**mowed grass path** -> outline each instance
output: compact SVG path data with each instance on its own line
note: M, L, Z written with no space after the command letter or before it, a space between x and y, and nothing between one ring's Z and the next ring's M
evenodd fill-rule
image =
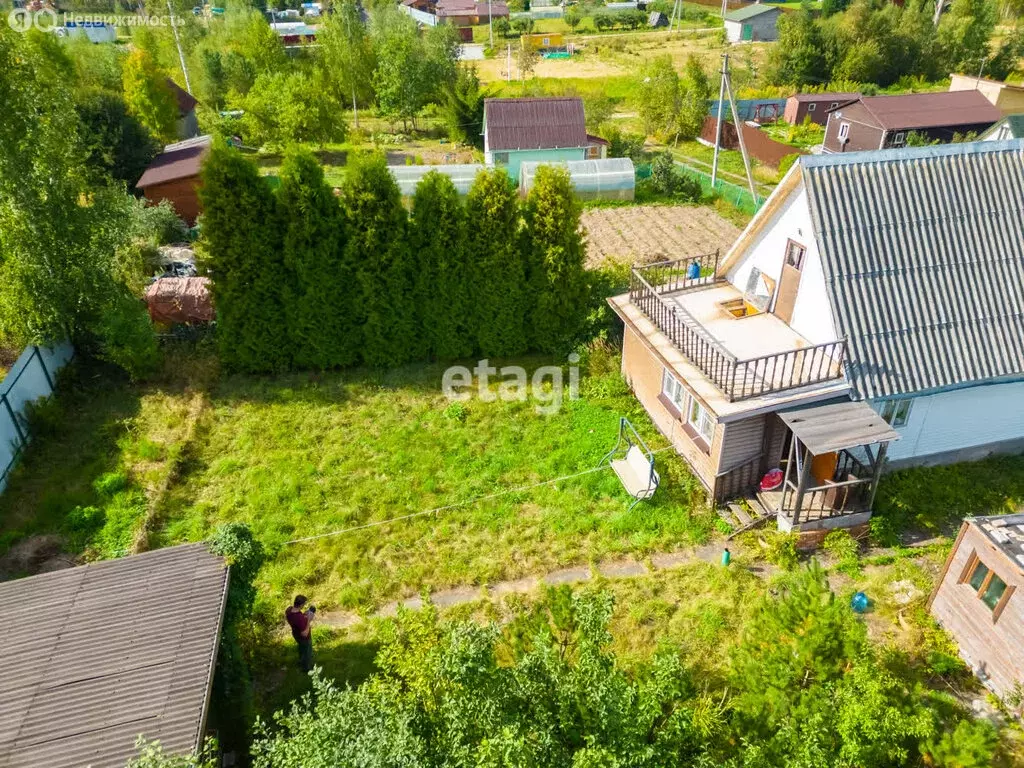
M159 539L162 544L202 538L219 523L236 520L249 523L274 555L264 571L262 594L276 606L294 592L305 592L327 607L370 608L389 598L457 585L482 584L631 552L642 552L705 539L710 529L709 514L699 510L701 495L694 480L668 452L659 456L666 483L654 502L628 511L628 499L612 472L606 471L429 515L311 541L287 544L291 540L391 519L591 469L615 443L620 414L637 420L655 445L663 445L616 374L584 381L582 399L566 402L556 415L538 415L535 402L468 401L462 414L453 413L441 391L442 366L408 368L386 374L300 375L270 379L226 377L214 389L190 470L172 494Z

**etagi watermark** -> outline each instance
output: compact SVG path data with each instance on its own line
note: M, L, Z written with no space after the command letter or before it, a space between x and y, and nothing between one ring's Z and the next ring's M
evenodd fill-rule
M111 26L116 27L158 27L181 26L186 22L182 17L170 15L116 15L60 13L48 8L35 11L19 8L11 11L8 15L8 25L16 31L23 33L35 28L43 31L84 29L91 27Z
M473 398L472 388L476 379L476 397L483 402L526 402L532 400L537 402L535 409L539 414L550 415L559 411L566 396L571 400L579 399L579 366L580 356L574 353L568 356L568 387L564 384L563 368L559 366L539 366L530 377L526 369L520 366L504 366L499 369L491 365L487 359L480 360L473 369L463 366L454 366L447 369L442 376L442 392L449 400L464 402ZM491 377L497 375L502 377L496 389L491 388Z

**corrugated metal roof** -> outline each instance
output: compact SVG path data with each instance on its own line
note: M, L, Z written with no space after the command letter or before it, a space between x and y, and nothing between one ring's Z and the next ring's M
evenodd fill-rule
M1002 112L985 98L979 91L970 90L863 97L858 101L876 122L877 127L889 130L911 130L928 128L965 126L996 123L1002 116Z
M205 158L212 146L212 136L205 135L166 146L161 154L156 157L147 168L135 186L140 189L177 180L198 176Z
M485 99L485 127L488 149L494 151L563 148L582 148L588 146L583 103L581 97L567 98L541 98Z
M159 741L170 754L194 750L201 738L228 581L228 568L202 544L189 544L2 583L0 587L0 763L3 768L106 768L122 768L134 754L137 736Z
M838 335L849 337L846 371L857 397L874 398L966 386L1024 375L1024 141L1016 140L808 157L801 158L800 163Z
M729 12L723 18L727 21L743 21L768 12L782 13L777 7L771 5L755 3Z

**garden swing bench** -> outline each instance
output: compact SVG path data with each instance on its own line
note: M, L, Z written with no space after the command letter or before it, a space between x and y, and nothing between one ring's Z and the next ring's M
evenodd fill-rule
M618 477L627 493L634 499L629 508L630 510L641 501L648 499L653 495L659 484L660 478L654 467L653 454L638 434L632 424L624 417L620 417L618 440L615 446L602 460L599 466L609 464Z

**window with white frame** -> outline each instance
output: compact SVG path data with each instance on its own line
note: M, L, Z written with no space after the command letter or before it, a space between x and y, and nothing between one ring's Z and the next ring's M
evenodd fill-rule
M816 111L817 104L814 102L812 102L808 104L807 112L812 112Z
M906 139L906 133L902 131L895 133L893 144L896 146L900 146L904 144Z
M888 400L883 402L880 413L885 421L895 428L901 427L905 426L908 422L913 400L911 399L902 399L900 400Z
M836 108L838 106L838 102L831 102L829 106L829 110Z
M838 138L841 140L847 139L849 134L850 125L847 121L840 124L838 131Z
M699 438L705 441L708 451L713 439L715 422L710 412L683 387L681 383L667 369L663 369L662 395L678 412L680 416Z
M691 396L687 417L687 422L705 441L709 446L712 443L714 431L714 422L710 414L696 399Z
M685 410L686 392L681 383L664 368L663 373L662 393L672 404L681 413Z

